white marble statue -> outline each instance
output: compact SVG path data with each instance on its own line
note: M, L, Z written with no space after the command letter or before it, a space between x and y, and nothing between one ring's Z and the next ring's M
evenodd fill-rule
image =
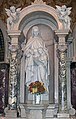
M64 5L61 7L57 5L56 6L57 9L56 9L58 13L59 20L63 23L65 29L69 29L70 31L70 24L71 18L69 16L71 12L72 7L71 9L71 7L68 8Z
M26 44L24 51L25 59L25 63L26 61L25 65L26 79L26 83L27 87L31 82L38 81L40 81L44 83L45 86L48 90L48 86L49 78L48 78L50 74L49 65L49 57L47 48L46 48L44 43L41 37L40 38L39 29L37 26L34 26L32 29L32 37L30 37L30 38Z
M7 15L9 16L7 20L7 26L8 30L11 30L13 27L15 22L17 22L19 18L21 8L17 8L17 9L13 6L11 6L10 9L7 9L5 8Z

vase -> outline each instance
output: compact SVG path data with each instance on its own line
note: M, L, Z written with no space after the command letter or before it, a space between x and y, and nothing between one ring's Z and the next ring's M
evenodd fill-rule
M40 104L41 99L41 95L39 94L35 94L35 104Z

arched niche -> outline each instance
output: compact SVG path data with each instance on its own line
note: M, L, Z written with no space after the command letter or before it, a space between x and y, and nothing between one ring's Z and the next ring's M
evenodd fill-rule
M49 97L52 104L54 100L53 101L54 97L54 71L53 73L54 69L54 33L50 27L51 26L49 26L45 24L35 24L33 25L32 26L28 31L26 35L26 40L25 38L26 42L27 42L31 35L32 28L34 25L38 26L39 30L40 30L41 36L43 40L44 41L49 53L50 65L50 77L49 84L50 82L49 91L50 89L49 93L50 91ZM21 73L20 82L21 80L20 84L23 85L22 80L24 83L26 79L25 78L25 70L24 72L25 68L24 70L25 62L25 55L21 60ZM21 89L22 91L22 87L21 85ZM21 99L22 101L22 98Z
M33 5L29 6L23 9L20 14L20 18L19 22L15 25L13 31L15 30L17 33L17 30L20 30L22 34L21 35L19 38L19 42L20 42L19 44L23 42L25 40L26 43L30 35L31 28L35 25L39 26L40 28L41 34L42 32L42 38L44 39L44 43L45 42L49 45L50 43L51 48L49 48L49 53L51 57L50 60L51 65L52 63L51 70L51 75L52 75L50 79L51 83L50 81L50 88L49 86L50 90L49 103L58 103L58 60L56 56L56 49L57 51L56 47L54 35L54 31L63 27L59 20L58 19L57 14L55 9L46 5ZM25 96L26 98L25 91L25 73L24 69L25 63L25 58L24 56L21 60L21 64L20 79L20 103L24 103L25 101ZM47 29L46 31L47 28L49 33L50 34L52 34L50 35L47 35ZM46 35L45 35L44 35L44 31L45 33ZM47 36L47 37L48 38L44 37ZM41 27L42 25L42 29ZM52 35L52 38L51 36L51 35ZM47 40L45 40L46 38Z
M28 29L24 32L28 33L27 32L29 29L30 26L31 29L31 27L34 23L39 24L43 24L41 23L48 25L48 27L50 23L51 25L50 26L52 30L56 30L58 27L57 21L55 20L53 16L48 13L47 13L43 11L37 11L30 13L24 17L22 21L20 23L19 28L21 31L26 28L23 27L26 26L27 28ZM29 27L28 26L29 23Z
M33 18L33 15L31 14L35 13L34 18L36 14L36 12L40 12L41 13L42 12L46 14L49 14L50 17L48 18L50 19L51 16L53 19L53 23L55 21L57 24L57 29L62 29L63 28L63 24L60 22L57 14L56 9L54 9L54 8L49 6L45 4L35 4L31 5L27 7L25 7L25 8L21 10L19 20L14 26L12 30L20 30L21 27L24 21L24 19L27 19L30 14L30 18ZM42 15L43 17L43 14L41 14ZM46 15L44 15L44 16L45 16ZM28 20L28 22L29 22L29 21ZM56 24L55 23L55 25L56 25Z

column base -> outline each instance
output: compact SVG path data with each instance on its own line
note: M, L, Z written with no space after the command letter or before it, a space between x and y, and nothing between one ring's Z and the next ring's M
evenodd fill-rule
M72 106L69 110L69 114L72 116L75 115L75 111L76 112L74 108Z
M21 115L20 113L21 117L22 118L26 118L26 114L25 109L23 105L24 104L21 104L19 105L21 110Z
M58 119L69 119L69 117L70 117L68 113L58 113L57 116Z
M56 109L55 104L51 104L47 107L46 114L46 119L53 119L57 114L57 107Z
M11 118L9 117L13 118L17 118L17 110L8 110L5 115L6 118Z

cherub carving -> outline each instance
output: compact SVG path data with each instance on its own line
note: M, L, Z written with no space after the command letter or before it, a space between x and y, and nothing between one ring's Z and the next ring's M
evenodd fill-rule
M71 18L69 16L71 12L72 7L71 9L71 7L68 8L64 5L61 7L57 5L56 6L57 9L56 9L58 13L59 20L63 23L65 29L69 29L70 31L70 24Z
M7 26L8 30L12 29L14 25L14 23L16 23L19 19L20 12L21 8L17 8L17 9L13 6L11 6L10 9L7 9L5 8L7 15L9 16L7 20Z

